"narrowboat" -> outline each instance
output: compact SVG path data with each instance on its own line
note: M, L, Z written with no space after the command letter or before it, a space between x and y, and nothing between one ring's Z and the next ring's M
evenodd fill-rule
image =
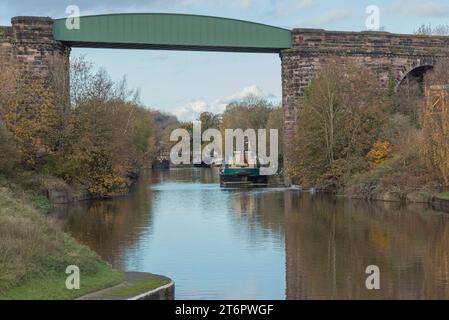
M260 165L256 158L250 156L247 152L245 156L236 153L233 159L229 159L221 166L220 171L220 183L222 186L243 185L255 186L258 185L268 185L268 176L260 174Z

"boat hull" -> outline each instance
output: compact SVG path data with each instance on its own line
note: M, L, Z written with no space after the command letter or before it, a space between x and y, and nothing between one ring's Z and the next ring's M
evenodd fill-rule
M268 176L264 176L259 174L259 168L238 168L240 169L232 168L225 168L220 175L220 181L221 185L236 185L240 184L251 185L264 185L268 184Z

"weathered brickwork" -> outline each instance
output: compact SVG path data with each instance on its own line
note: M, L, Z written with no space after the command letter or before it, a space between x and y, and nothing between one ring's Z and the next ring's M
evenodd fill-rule
M70 48L53 39L53 21L51 18L33 17L14 17L12 20L12 31L13 53L15 61L19 64L19 68L23 70L33 78L47 79L50 75L51 70L50 65L53 57L60 57L68 62L70 52Z
M339 32L311 29L294 29L293 34L293 49L285 50L281 53L282 68L283 101L284 123L285 166L289 161L289 146L296 133L297 127L297 111L303 104L304 90L315 76L327 59L334 57L345 57L365 66L375 73L380 80L380 85L386 87L391 76L395 80L397 86L405 79L408 73L417 68L434 66L438 59L449 59L449 37L402 35L379 32Z
M60 61L68 62L70 52L70 48L53 39L53 21L51 18L37 17L14 17L11 21L12 27L0 27L0 63L14 63L19 70L23 72L23 77L30 80L37 79L46 81L50 84L49 80L52 72L51 65L51 61L55 61L54 57L61 57ZM67 75L66 77L58 77L67 80L68 82L68 68L64 71ZM57 94L68 94L66 92Z
M5 64L11 58L12 54L12 28L10 27L0 27L0 64Z

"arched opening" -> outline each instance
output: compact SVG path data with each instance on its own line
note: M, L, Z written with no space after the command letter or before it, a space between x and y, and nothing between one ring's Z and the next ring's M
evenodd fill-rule
M409 117L412 122L417 124L419 120L419 116L424 102L425 75L429 70L433 69L433 65L422 65L413 69L406 74L397 87L395 99L395 107L397 111Z

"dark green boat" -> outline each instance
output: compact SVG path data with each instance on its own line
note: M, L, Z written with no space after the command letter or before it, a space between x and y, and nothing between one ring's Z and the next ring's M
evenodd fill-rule
M220 170L220 184L224 186L235 185L264 185L268 184L268 176L260 174L260 166L257 164L249 164L242 161L243 164L238 164L238 165L233 162L223 165ZM253 161L256 163L258 161Z

